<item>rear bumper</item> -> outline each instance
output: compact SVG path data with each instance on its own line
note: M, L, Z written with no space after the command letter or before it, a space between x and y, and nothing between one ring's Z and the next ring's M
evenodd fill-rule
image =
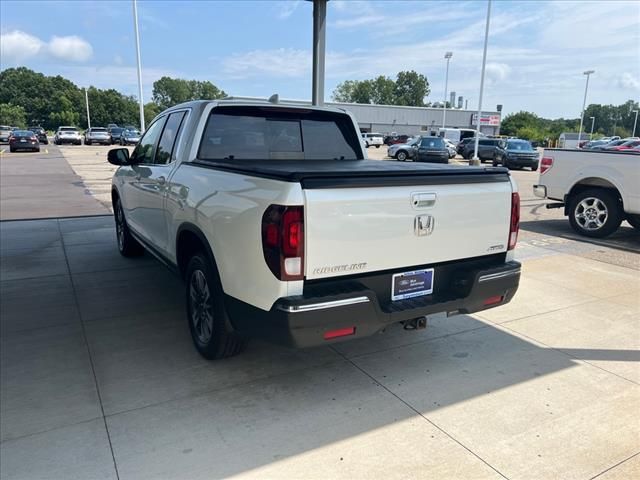
M227 296L227 306L233 326L243 335L260 337L278 343L295 347L310 347L370 336L390 324L443 312L452 313L472 313L508 303L516 293L519 283L521 267L520 263L512 261L493 268L457 272L448 281L449 286L437 294L397 301L380 301L378 294L357 280L324 285L320 288L310 290L302 295L278 299L270 311L260 310ZM354 332L346 336L326 339L327 332L341 331ZM492 297L494 303L484 303Z
M68 143L71 144L79 144L82 142L81 138L67 137L68 138L62 137L61 137L57 139L57 143L62 144Z

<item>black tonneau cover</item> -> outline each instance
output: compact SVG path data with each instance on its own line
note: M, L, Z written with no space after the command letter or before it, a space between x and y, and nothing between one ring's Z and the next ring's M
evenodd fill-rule
M299 160L267 160L215 161L196 160L184 164L232 172L264 178L300 183L306 189L346 188L361 187L415 185L509 182L509 171L502 167L474 167L457 165L370 160L325 160L321 161Z

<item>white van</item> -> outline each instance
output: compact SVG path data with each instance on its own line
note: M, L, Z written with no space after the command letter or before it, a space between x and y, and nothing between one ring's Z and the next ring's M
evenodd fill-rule
M462 140L462 139L475 136L475 130L473 129L462 128L458 129L450 128L439 128L438 133L440 137L448 139L456 144Z

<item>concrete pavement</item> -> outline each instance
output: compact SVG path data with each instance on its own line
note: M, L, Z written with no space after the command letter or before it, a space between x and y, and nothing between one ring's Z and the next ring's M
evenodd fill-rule
M219 362L206 362L192 349L183 310L182 283L149 256L127 260L117 254L112 217L0 223L1 415L0 475L3 479L166 478L530 478L631 478L640 475L640 309L640 275L631 265L618 266L583 256L587 249L603 248L570 240L578 254L540 246L523 256L524 270L521 288L512 304L471 316L434 317L425 331L408 332L397 326L368 339L309 350L290 350L254 341L243 355Z
M23 152L9 153L7 146L0 146L0 208L0 220L8 220L30 218L54 218L68 216L108 214L110 210L95 199L90 190L86 188L82 178L76 174L61 152L61 148L51 144L42 146L40 153ZM67 146L62 149L74 149L81 151L84 147Z

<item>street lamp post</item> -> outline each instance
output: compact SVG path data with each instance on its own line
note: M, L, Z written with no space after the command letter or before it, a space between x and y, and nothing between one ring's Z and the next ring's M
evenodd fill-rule
M88 126L89 130L91 128L90 115L89 105L88 98L88 92L86 87L84 87L85 94L86 108L87 118Z
M133 4L134 26L136 46L137 66L138 87L139 91L139 108L140 122L141 132L144 133L145 129L143 98L142 82L141 65L140 46L138 24L137 5L137 1L133 0Z
M443 111L442 128L444 129L446 126L446 114L447 104L446 106L447 100L448 78L449 67L449 63L452 56L452 52L446 52L444 57L447 62L445 80L444 100L443 107Z
M592 122L590 133L590 142L592 139L594 127L595 117L594 118L593 116L589 118L593 121Z
M579 133L578 140L578 147L580 144L583 125L584 114L586 105L587 92L589 83L589 78L591 74L595 73L595 70L588 70L582 73L587 76L584 95L582 110L581 113L581 117Z
M481 75L480 91L479 95L476 128L474 154L472 162L469 162L473 165L480 165L480 161L478 155L479 141L480 127L481 121L482 105L484 82L486 61L489 29L490 23L491 0L488 0L485 33L484 46Z
M635 117L633 126L632 135L630 136L635 137L635 133L637 124L638 116L638 110L633 110L632 113L635 113Z

